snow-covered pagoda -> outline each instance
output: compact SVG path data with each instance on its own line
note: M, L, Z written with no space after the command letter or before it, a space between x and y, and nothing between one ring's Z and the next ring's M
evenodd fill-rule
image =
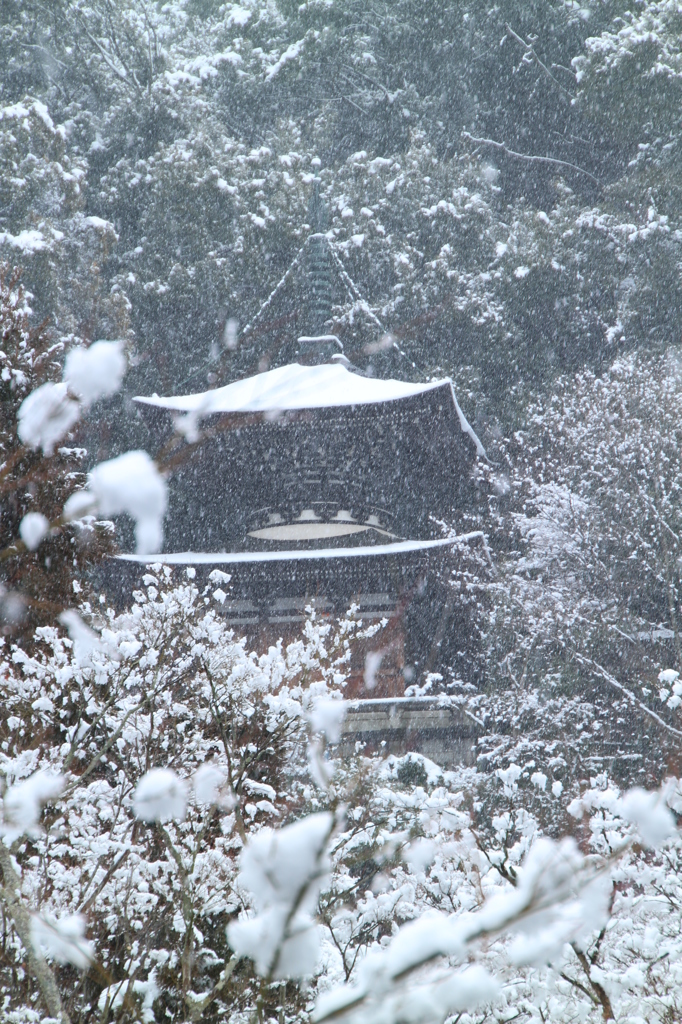
M136 398L152 434L162 439L179 419L186 434L199 429L202 438L179 458L171 479L162 561L195 569L199 583L217 568L230 576L222 611L235 627L265 643L297 634L309 604L321 615L341 616L353 604L364 623L389 619L374 643L382 656L378 672L371 671L372 696L399 696L416 673L437 667L434 647L455 610L438 579L452 544L441 527L468 498L474 461L485 452L459 406L449 378L422 383L368 376L347 361L338 336L324 332L325 320L319 317L317 334L299 336L293 360L203 393ZM359 660L349 695L366 696L363 658ZM158 560L129 555L128 562Z
M203 440L180 462L171 479L163 562L195 568L202 577L218 567L232 576L224 611L234 625L275 638L303 619L306 605L313 603L319 613L340 615L353 603L364 622L386 617L391 620L380 641L384 656L378 689L399 690L406 657L419 668L440 618L428 580L434 560L450 543L436 522L447 518L470 486L471 467L482 446L458 406L450 379L423 384L363 377L336 362L315 365L289 364L205 393L185 396L137 398L153 431L166 434L172 417L200 418Z

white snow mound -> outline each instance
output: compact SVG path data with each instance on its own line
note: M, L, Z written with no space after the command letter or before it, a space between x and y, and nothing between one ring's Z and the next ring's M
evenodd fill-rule
M51 456L57 443L68 433L78 420L80 413L79 405L67 397L67 384L47 382L33 391L24 399L19 408L17 433L22 443L33 449L42 448L45 455Z
M73 393L79 396L86 407L98 399L116 393L127 368L122 341L98 341L86 348L76 348L68 353L64 368L64 379Z

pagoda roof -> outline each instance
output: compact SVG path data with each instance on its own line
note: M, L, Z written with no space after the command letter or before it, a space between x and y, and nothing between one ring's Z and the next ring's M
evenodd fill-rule
M387 403L409 398L440 388L446 388L456 410L462 431L474 441L478 455L485 457L485 450L457 403L451 379L445 378L425 383L413 383L395 380L366 377L351 371L339 363L329 363L311 366L292 363L232 383L223 387L199 393L182 396L136 396L135 402L172 412L193 414L200 417L215 414L289 411Z
M116 560L146 564L188 565L209 564L229 564L328 559L386 556L413 553L451 546L480 533L430 540L408 540L378 545L343 548L234 552L179 552L143 555L131 554L123 554L115 556Z

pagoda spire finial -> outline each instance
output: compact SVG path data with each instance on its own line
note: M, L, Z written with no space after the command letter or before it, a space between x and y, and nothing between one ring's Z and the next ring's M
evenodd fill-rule
M329 216L328 209L320 193L320 184L317 180L313 186L313 191L309 206L308 217L311 230L307 248L307 265L310 288L310 322L313 334L321 337L328 334L332 311L332 264L328 241L325 234L329 226ZM321 345L318 358L326 358L330 354L325 350L330 346Z
M312 234L317 234L326 232L329 228L329 214L327 206L320 193L320 181L315 181L313 185L313 192L309 203L308 218Z

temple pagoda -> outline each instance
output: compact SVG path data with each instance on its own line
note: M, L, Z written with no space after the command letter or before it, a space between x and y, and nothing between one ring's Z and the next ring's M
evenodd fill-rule
M330 313L330 286L333 251L325 234L316 230L307 240L313 283L307 333L285 341L274 366L204 392L168 397L146 396L135 399L152 435L160 441L176 424L191 441L171 476L162 556L122 556L132 573L141 562L159 561L195 569L199 582L217 568L230 576L221 610L233 627L261 644L297 635L309 605L320 615L342 616L351 605L363 623L388 620L374 640L372 671L366 672L365 650L356 655L349 696L397 696L425 670L437 669L443 635L458 618L447 579L453 542L442 526L471 498L473 464L486 454L458 404L450 379L419 382L376 376L376 358L370 370L350 361ZM401 355L392 341L381 349L395 362Z

